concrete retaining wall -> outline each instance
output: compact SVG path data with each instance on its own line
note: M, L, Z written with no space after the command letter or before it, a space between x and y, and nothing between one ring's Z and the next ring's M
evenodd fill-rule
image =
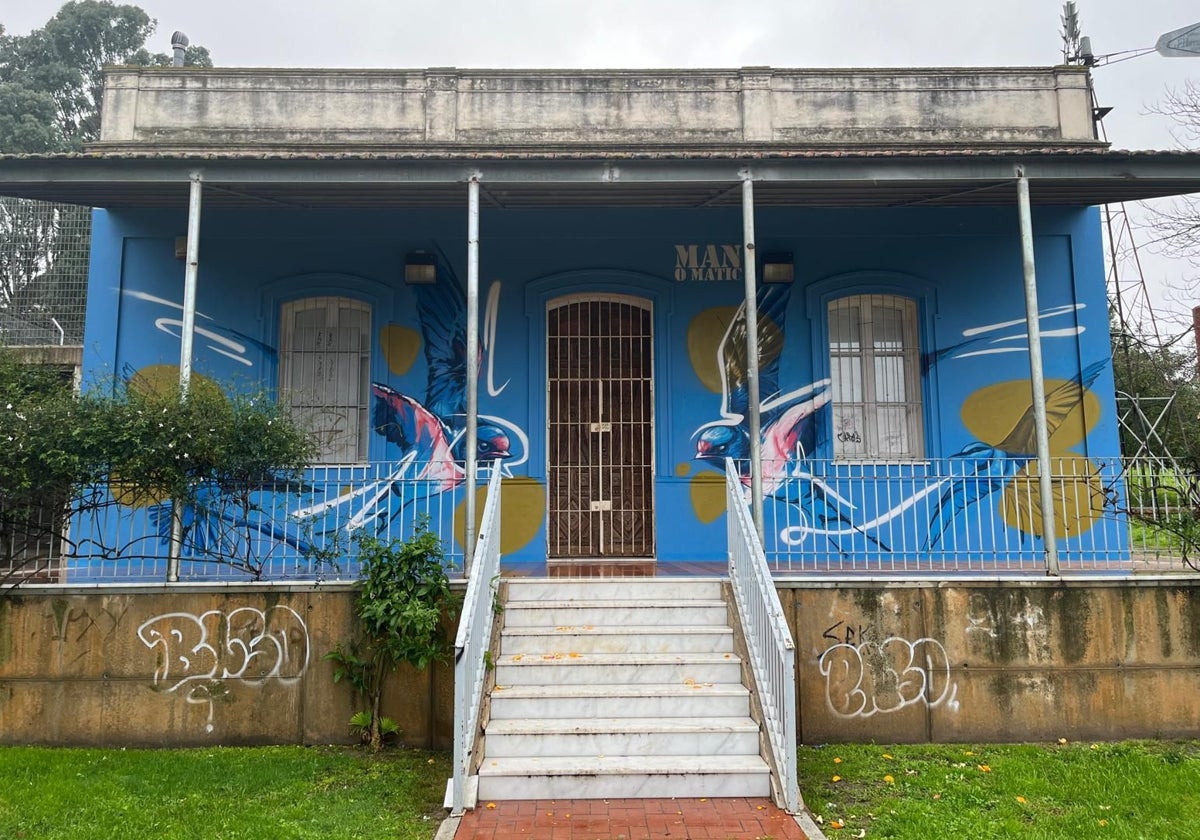
M927 584L843 583L827 588L780 588L797 643L801 740L806 743L873 740L881 742L1022 741L1198 736L1200 728L1200 581L1168 579L1151 581L951 583Z
M1012 741L1197 736L1200 725L1200 581L1168 579L1055 583L1043 580L957 583L865 582L780 583L780 594L797 642L801 741ZM218 743L331 743L351 740L345 724L357 707L349 688L332 684L332 666L320 657L353 631L353 591L347 587L210 587L167 591L153 587L95 590L31 587L0 602L0 743L175 745ZM437 666L425 673L403 669L389 687L384 712L400 721L407 744L442 748L450 744L453 694L450 666Z
M218 743L333 743L350 741L347 720L359 708L349 687L332 682L333 666L321 657L354 631L353 592L348 587L308 589L150 590L60 590L30 587L0 602L0 743L175 745ZM437 665L424 673L403 667L390 686L383 707L401 725L406 744L447 748L452 732L452 668Z

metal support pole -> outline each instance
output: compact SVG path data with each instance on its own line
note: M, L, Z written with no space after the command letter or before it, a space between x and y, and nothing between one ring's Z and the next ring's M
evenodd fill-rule
M764 535L763 512L762 456L759 368L755 234L753 181L749 172L744 172L743 177L742 192L743 228L744 245L743 252L747 365L748 415L750 446L751 504L754 523L760 542Z
M192 369L198 273L198 254L202 193L202 177L200 172L193 172L190 178L186 249L186 262L184 283L179 374L180 400L186 400L190 389ZM171 511L171 530L168 551L167 581L171 583L178 582L183 539L182 508L179 499L173 499Z
M466 488L466 507L464 575L469 575L476 537L477 432L479 362L478 331L479 273L479 183L477 174L472 175L468 183L468 245L466 350L467 364L465 454Z
M1017 167L1017 187L1020 231L1022 254L1032 396L1034 414L1042 528L1047 574L1054 576L1060 575L1056 543L1057 539L1048 428L1036 279L1029 185L1023 168Z
M186 245L186 263L181 334L180 369L179 384L182 398L186 399L191 381L198 272L198 252L200 229L202 177L198 171L191 174Z

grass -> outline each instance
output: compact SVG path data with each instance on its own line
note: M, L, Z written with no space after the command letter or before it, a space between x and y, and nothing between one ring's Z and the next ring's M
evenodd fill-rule
M395 749L376 758L355 749L336 747L275 747L174 750L75 749L0 747L0 839L54 840L61 838L221 838L287 840L295 838L431 840L442 817L441 799L450 768L447 753ZM819 817L829 838L1024 838L1200 838L1200 741L1038 745L833 745L800 749L800 783L808 808Z
M819 817L830 840L841 838L1025 838L1200 838L1200 742L1128 742L1111 744L878 746L872 745L830 745L800 749L800 785L807 807Z
M288 840L292 838L387 838L405 840L431 840L444 813L440 805L451 765L447 753L392 749L376 758L355 749L332 747L274 747L173 750L72 749L0 747L0 839L52 840L59 838L217 838Z

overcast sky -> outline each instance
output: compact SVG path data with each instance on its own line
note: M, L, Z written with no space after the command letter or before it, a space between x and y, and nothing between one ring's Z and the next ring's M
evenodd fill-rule
M783 67L866 66L1042 66L1061 63L1061 3L1057 0L591 0L321 0L145 0L138 4L159 22L150 47L169 53L171 31L183 30L193 42L210 48L216 66L338 67L734 67L756 65ZM1094 69L1099 103L1115 108L1104 124L1114 148L1179 148L1184 140L1172 136L1170 120L1146 112L1169 89L1189 78L1200 81L1200 59L1163 58L1154 54ZM1160 34L1200 21L1200 4L1192 0L1077 0L1083 34L1090 36L1096 55L1153 46ZM61 4L55 0L8 0L0 20L10 34L23 34L47 22ZM1177 282L1186 269L1153 260L1152 283Z

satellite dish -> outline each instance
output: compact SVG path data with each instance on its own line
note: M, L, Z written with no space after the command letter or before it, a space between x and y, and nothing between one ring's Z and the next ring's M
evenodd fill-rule
M1200 23L1196 23L1162 35L1156 43L1155 50L1164 57L1200 57Z

